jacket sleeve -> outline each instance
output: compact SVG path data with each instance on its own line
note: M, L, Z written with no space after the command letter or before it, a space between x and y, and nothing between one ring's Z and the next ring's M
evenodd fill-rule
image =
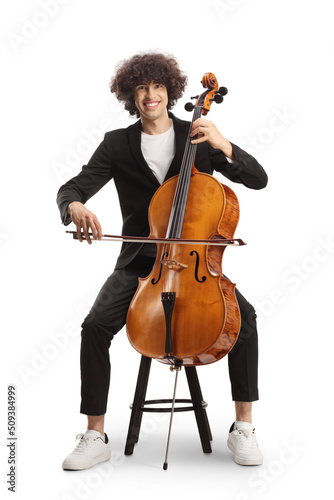
M221 150L213 148L209 145L209 152L211 164L214 170L218 171L230 180L234 182L240 183L251 189L261 189L267 186L268 179L267 174L255 158L239 147L232 143L231 143L233 152L235 157L234 161L230 162Z
M112 170L109 150L108 141L105 135L103 140L96 150L87 164L83 166L80 173L61 186L57 194L57 202L61 217L61 220L64 225L70 224L71 220L70 216L67 212L68 204L74 201L78 201L84 204L106 184L112 177Z

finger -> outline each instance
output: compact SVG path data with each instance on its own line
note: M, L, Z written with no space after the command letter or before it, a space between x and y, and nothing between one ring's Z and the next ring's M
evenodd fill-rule
M79 241L81 242L83 241L82 237L81 226L79 225L77 225L77 236Z
M207 137L206 136L205 132L197 131L194 135L190 136L193 137L193 140L198 139L203 137Z
M196 135L202 133L203 135L206 131L207 130L206 127L200 126L196 127L191 133L190 136L192 137Z
M102 238L102 228L97 218L95 223L97 230L97 237L100 241Z
M97 240L97 233L96 222L93 218L92 222L90 222L90 226L93 237L93 239Z
M191 142L191 144L196 144L201 143L206 141L208 139L204 136L206 135L202 135L202 136L196 139L193 139Z
M89 227L87 227L86 223L84 220L82 224L83 228L83 232L86 239L89 245L90 244L92 243L91 240L90 236L88 231Z
M92 229L93 239L101 239L102 237L102 228L97 218L94 214L92 214L91 229Z
M200 128L200 123L199 125L198 120L196 120L193 124L192 129L190 135L191 136L196 135L196 134Z
M199 118L197 119L193 122L194 127L195 126L204 126L209 123L211 123L207 120L202 118Z

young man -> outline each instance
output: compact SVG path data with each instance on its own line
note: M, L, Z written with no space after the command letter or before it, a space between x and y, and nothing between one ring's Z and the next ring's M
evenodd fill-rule
M169 111L182 95L188 79L180 70L174 57L153 53L134 56L119 65L109 87L129 113L141 119L127 128L108 132L88 163L79 174L61 187L58 193L57 200L63 224L67 225L72 221L76 226L79 240L83 241L81 231L90 245L89 230L95 239L101 239L102 229L97 217L84 206L85 202L100 190L112 177L117 188L123 219L123 235L149 236L148 211L150 200L163 181L179 173L184 147L189 131L189 122L178 119ZM82 325L82 337L80 358L81 368L81 403L80 412L88 416L87 432L78 436L80 440L76 448L63 462L63 470L78 470L85 469L110 458L110 445L104 430L104 416L106 412L110 375L109 347L114 335L124 326L129 305L138 285L138 277L147 276L153 267L155 255L155 245L132 243L124 243L112 274L104 284L91 310ZM258 400L257 377L257 342L256 315L254 309L236 289L236 295L241 313L241 327L238 341L228 356L229 372L233 398L235 402L236 418L229 431L228 446L233 452L237 463L245 465L257 465L262 463L262 455L258 447L252 423L252 401ZM263 189L267 183L266 173L254 158L226 139L210 121L200 118L194 122L190 135L198 146L195 161L197 170L210 174L216 169L229 179L253 189Z

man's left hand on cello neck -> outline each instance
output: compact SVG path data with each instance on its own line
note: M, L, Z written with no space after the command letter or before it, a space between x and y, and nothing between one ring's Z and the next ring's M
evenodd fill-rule
M197 133L199 135L197 139L192 140L192 144L198 144L202 142L207 141L214 149L220 149L224 153L226 157L232 160L235 160L234 154L233 152L231 143L222 135L214 124L214 123L206 119L200 118L194 121L191 132L190 137L194 137Z

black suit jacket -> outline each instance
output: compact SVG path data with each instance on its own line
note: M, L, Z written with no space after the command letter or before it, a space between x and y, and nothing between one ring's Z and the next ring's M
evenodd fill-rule
M88 163L77 176L70 180L60 188L57 197L57 201L63 224L68 225L71 221L70 216L66 213L68 204L74 201L79 201L83 204L101 189L107 182L113 178L117 189L123 220L122 235L148 236L149 232L148 217L148 211L150 200L160 184L145 161L141 149L141 119L136 123L126 128L114 130L106 133L104 139L97 149ZM267 175L261 166L254 158L237 146L232 144L235 159L234 163L229 163L226 157L220 150L212 148L207 142L198 144L195 160L195 166L199 171L211 174L215 170L220 172L231 181L241 183L252 189L260 189L265 187L267 183ZM168 171L165 180L179 173L186 140L190 129L190 122L180 120L170 113L174 126L176 141L176 153ZM123 243L115 268L120 268L130 263L141 249L142 244L130 243Z

